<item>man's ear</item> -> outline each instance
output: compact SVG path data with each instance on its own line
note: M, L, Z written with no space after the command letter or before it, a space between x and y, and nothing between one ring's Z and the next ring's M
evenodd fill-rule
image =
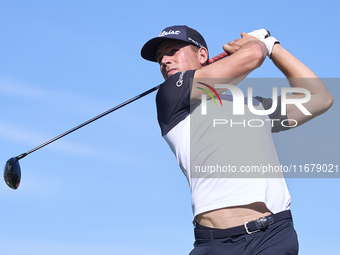
M202 66L205 66L207 63L209 56L208 51L205 47L201 47L201 49L200 47L198 51L199 59L199 60Z

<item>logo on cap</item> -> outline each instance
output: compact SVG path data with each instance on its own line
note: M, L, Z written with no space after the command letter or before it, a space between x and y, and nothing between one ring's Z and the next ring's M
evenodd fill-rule
M159 34L159 37L165 36L173 34L174 35L178 35L182 32L179 30L175 31L171 30L167 31L163 31L163 32Z
M199 47L205 47L205 46L198 42L189 37L188 36L188 41L189 41Z

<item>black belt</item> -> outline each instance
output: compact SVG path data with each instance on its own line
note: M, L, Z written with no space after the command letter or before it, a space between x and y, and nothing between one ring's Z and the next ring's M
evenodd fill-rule
M247 222L243 225L231 228L225 229L216 229L208 230L194 229L195 239L209 239L214 238L212 239L226 238L231 236L247 234L251 234L265 229L270 225L276 222L286 219L292 219L291 210L287 210L281 212L250 221Z

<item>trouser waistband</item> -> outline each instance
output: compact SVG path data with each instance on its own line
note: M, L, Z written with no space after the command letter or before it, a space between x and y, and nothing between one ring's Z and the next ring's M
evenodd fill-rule
M260 231L267 228L270 225L276 222L286 219L292 219L291 210L287 210L281 212L250 221L247 222L243 225L238 226L226 229L213 229L209 230L209 229L205 230L194 228L195 239L215 239L224 238L237 235L250 234Z

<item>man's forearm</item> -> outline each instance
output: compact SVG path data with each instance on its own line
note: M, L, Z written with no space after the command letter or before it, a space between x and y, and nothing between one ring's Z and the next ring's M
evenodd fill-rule
M279 44L275 44L272 51L271 58L273 62L287 78L317 78L317 75L312 71L305 65L285 49Z
M304 123L309 120L321 114L330 108L333 102L333 97L322 82L313 71L309 69L309 68L290 53L279 44L275 44L272 53L271 58L273 62L279 69L289 80L291 87L297 87L307 89L311 94L311 99L303 106L313 115L309 116L306 116L298 109L293 105L287 105L287 116L298 121L299 125ZM305 97L305 94L293 93L294 94L286 98L300 98Z

